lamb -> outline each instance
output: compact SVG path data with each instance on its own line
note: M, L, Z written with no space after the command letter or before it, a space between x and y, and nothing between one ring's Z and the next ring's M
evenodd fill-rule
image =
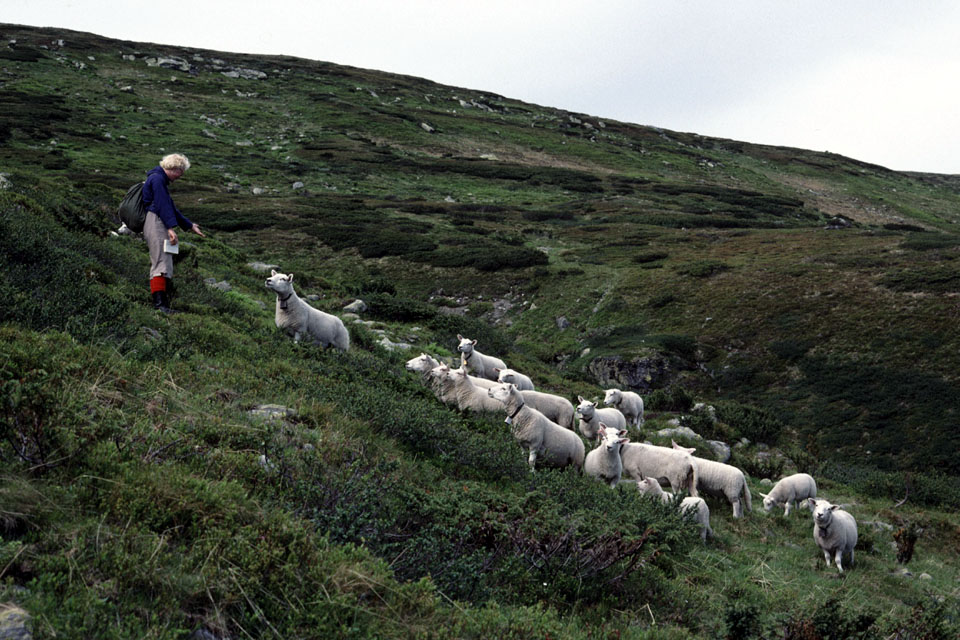
M690 454L686 452L658 446L633 442L622 445L621 456L624 473L635 480L649 477L669 483L674 492L685 490L692 496L697 497L698 470Z
M620 429L610 428L601 422L600 429L600 445L588 452L585 458L583 468L584 473L608 484L611 488L615 488L620 480L622 473L622 463L620 455L621 446L629 441L626 429Z
M832 554L838 570L843 574L842 557L845 553L849 553L851 566L854 562L854 550L858 537L856 521L852 515L826 500L812 498L808 498L807 503L813 513L814 525L813 534L814 540L823 552L827 567L829 568Z
M341 319L312 307L298 297L293 288L293 274L283 274L271 269L271 277L266 280L265 286L277 294L277 300L275 314L275 323L277 327L293 337L295 343L299 343L301 338L308 335L325 347L332 346L343 351L348 351L350 341L349 334Z
M613 406L621 411L628 423L638 427L642 426L644 422L644 406L642 397L637 393L629 391L622 391L618 389L613 388L605 390L604 404Z
M495 368L494 370L498 376L497 381L501 383L511 383L517 386L521 390L534 390L535 388L531 379L527 376L512 369L507 368L503 369Z
M744 474L739 468L726 464L696 457L691 457L697 467L698 477L697 487L698 491L717 498L725 498L732 506L734 519L742 517L745 507L747 512L752 512L752 504L751 495ZM674 449L687 452L692 455L697 449L681 447L675 441L671 441Z
M485 378L493 381L497 381L498 375L495 369L507 369L506 365L501 359L483 354L474 348L478 340L470 340L458 334L457 337L460 341L458 350L461 354L462 362L467 364L477 377Z
M763 507L766 512L770 512L776 506L785 506L784 517L788 517L792 506L796 500L798 507L808 506L806 500L810 498L816 498L817 492L816 482L810 475L803 473L798 473L783 478L776 483L768 494L759 493L763 498Z
M583 441L574 432L547 419L542 413L531 407L525 402L521 391L511 384L498 384L487 390L488 395L501 403L501 408L507 411L506 423L510 425L512 433L521 446L529 451L528 460L530 471L534 472L538 457L546 465L556 467L574 466L582 472L584 462L585 452Z
M701 540L705 542L708 536L714 536L709 520L710 516L709 507L701 497L686 497L681 501L680 509L685 512L689 511L695 513L695 518L700 527ZM660 497L663 502L673 501L673 494L663 491L658 481L653 478L646 478L637 481L637 488L641 493Z
M595 441L598 437L601 421L611 428L622 429L626 428L626 420L621 412L614 408L597 408L595 403L578 396L579 405L576 410L580 417L579 430L588 441Z

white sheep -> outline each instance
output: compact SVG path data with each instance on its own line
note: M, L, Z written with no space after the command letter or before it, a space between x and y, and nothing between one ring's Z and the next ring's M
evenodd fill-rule
M770 512L776 506L785 506L784 518L788 516L795 501L798 507L805 507L809 504L805 500L817 497L817 486L815 480L810 475L803 473L798 473L783 478L776 483L768 494L759 493L763 498L763 507L766 512Z
M469 410L477 412L498 412L502 410L502 405L485 394L488 389L482 386L475 384L473 376L468 375L466 368L462 366L457 369L452 369L445 365L441 365L436 370L441 381L441 401L447 401L452 400L460 411Z
M468 339L458 334L457 337L460 342L457 350L461 353L462 363L467 364L477 377L485 378L493 381L497 381L498 375L495 369L507 369L506 365L501 359L483 354L475 349L477 341Z
M700 528L701 539L705 542L708 536L714 536L710 523L710 513L708 505L702 498L693 496L682 499L680 509L685 512L689 511L695 513L695 518ZM658 481L653 478L646 478L637 481L637 487L640 492L649 495L658 496L665 503L674 500L673 494L663 491Z
M612 406L621 411L628 423L638 427L642 426L644 422L644 405L642 397L635 392L627 391L612 388L605 390L604 404Z
M732 506L734 519L742 517L745 508L746 512L752 512L752 498L744 474L739 468L726 464L693 456L692 459L697 467L698 477L697 487L699 492L715 497L726 499ZM675 442L671 441L674 449L687 452L692 455L697 449L682 447Z
M510 383L515 385L521 390L534 390L535 386L529 377L512 369L507 368L501 369L496 367L494 370L498 376L497 381L501 383Z
M621 453L623 473L636 480L649 477L669 484L674 492L686 491L691 495L697 498L698 471L691 455L687 452L649 444L633 443L622 444Z
M808 498L807 503L813 513L814 525L813 534L814 540L823 552L827 567L830 567L832 555L840 573L844 573L841 562L844 554L849 553L851 566L854 562L854 550L858 537L856 521L852 515L826 500L812 498Z
M583 441L574 432L555 423L525 402L521 391L511 384L499 384L487 390L488 395L501 403L501 408L506 410L507 417L505 421L510 425L512 433L521 446L528 450L528 467L533 473L538 458L546 465L556 467L571 465L582 471L584 462L585 452Z
M581 396L578 396L579 405L575 408L580 418L578 429L589 442L597 439L601 422L612 428L621 429L626 428L626 419L618 409L612 408L597 408L596 403L587 400Z
M622 461L620 455L621 446L630 440L626 438L627 430L610 428L601 423L600 428L600 444L586 454L583 467L584 473L607 484L614 489L620 480L622 473Z
M425 380L429 372L441 364L438 360L425 353L421 353L420 355L407 361L404 367L408 370L418 372Z
M349 350L350 336L341 319L312 307L298 297L293 287L293 274L283 274L271 269L271 277L266 280L265 286L277 294L275 317L275 323L278 328L293 336L294 342L298 344L302 337L308 335L325 347L332 346L343 351Z
M522 390L521 393L528 404L542 413L550 420L568 429L574 429L574 408L571 402L564 397L553 394L531 390Z

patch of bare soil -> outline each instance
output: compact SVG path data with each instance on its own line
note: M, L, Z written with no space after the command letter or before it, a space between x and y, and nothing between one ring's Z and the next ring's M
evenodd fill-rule
M805 176L777 174L770 177L797 190L799 197L807 202L812 202L817 209L831 216L840 216L862 224L879 225L905 222L904 218L894 209L888 206L863 200L844 192L841 187L824 180ZM922 224L912 219L908 223L919 226Z

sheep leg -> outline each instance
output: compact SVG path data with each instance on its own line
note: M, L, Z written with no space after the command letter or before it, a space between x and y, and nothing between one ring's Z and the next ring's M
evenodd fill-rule
M785 503L785 510L784 517L788 517L790 513L793 502L792 500L787 500Z
M535 465L537 457L537 452L535 448L531 448L529 452L528 461L528 465L532 473L535 472Z
M294 332L293 340L295 344L300 342L301 334L299 330Z
M733 518L741 518L743 514L742 506L740 501L737 499L732 502L733 512Z
M828 569L831 564L831 557L829 551L825 550L823 550L823 554L825 559L826 565Z
M838 569L840 573L843 573L842 562L842 557L843 551L842 549L838 549L835 554L835 562Z

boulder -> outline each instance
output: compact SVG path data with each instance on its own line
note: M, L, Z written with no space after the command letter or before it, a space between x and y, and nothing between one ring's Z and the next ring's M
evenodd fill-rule
M606 388L613 387L631 390L641 393L649 393L655 389L668 387L676 379L678 371L675 365L663 355L656 353L648 356L640 356L627 360L620 356L603 356L592 360L588 366L588 371L597 381L599 385Z
M361 313L365 312L368 308L366 304L363 300L358 299L343 307L343 310L350 313Z

